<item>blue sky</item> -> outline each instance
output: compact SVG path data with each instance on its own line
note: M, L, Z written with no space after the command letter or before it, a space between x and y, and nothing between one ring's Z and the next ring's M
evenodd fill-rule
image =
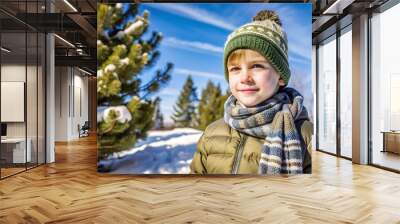
M289 63L292 74L289 85L298 89L305 98L305 104L311 113L313 100L311 89L311 32L311 4L293 3L192 3L142 3L139 8L140 16L145 9L150 12L150 25L144 37L150 36L152 31L162 32L163 39L158 49L161 54L159 61L152 69L145 70L142 75L143 81L149 80L156 70L164 68L168 61L174 64L171 81L153 97L160 96L162 100L161 105L161 111L164 115L164 120L169 121L173 111L173 107L188 75L191 74L199 97L209 78L215 83L219 83L224 91L229 87L224 79L222 62L223 48L227 36L236 28L251 21L258 11L268 9L276 11L279 15L288 37L289 45Z

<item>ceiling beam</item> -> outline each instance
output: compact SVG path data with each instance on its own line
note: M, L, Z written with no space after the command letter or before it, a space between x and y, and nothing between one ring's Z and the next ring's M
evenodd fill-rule
M78 14L68 14L67 16L72 20L78 25L80 26L85 33L87 38L86 39L90 46L95 46L96 44L97 35L97 31L82 15Z
M96 71L97 65L97 59L93 57L89 56L55 56L55 65L58 66L71 66L82 67L86 67L94 71Z

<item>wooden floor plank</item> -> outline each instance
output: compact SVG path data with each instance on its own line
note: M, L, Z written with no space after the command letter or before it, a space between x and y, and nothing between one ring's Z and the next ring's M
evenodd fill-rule
M319 152L313 152L313 174L287 177L231 176L206 177L192 176L179 177L175 176L136 176L100 174L96 172L96 138L90 137L79 141L56 145L56 163L42 166L0 181L0 223L400 223L400 175L373 167L353 164L349 161L341 159Z

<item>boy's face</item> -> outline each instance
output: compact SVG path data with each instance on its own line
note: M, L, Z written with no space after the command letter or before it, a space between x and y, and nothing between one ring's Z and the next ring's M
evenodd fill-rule
M264 57L256 51L245 49L244 48L238 55L235 50L228 59L227 65L230 89L233 95L244 107L253 107L274 95L278 90L280 86L284 86L285 84L276 71Z

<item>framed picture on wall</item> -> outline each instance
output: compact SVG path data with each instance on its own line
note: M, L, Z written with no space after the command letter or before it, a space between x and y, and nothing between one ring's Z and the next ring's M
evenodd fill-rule
M24 104L25 100L25 82L8 82L2 81L1 84L1 122L24 122L24 118L25 108Z
M98 4L98 39L97 44L98 70L98 114L98 171L119 174L296 174L311 173L312 110L313 106L311 67L311 10L312 4L242 3L238 4L190 3L151 3L129 4ZM293 113L283 109L289 107ZM117 19L110 16L117 15Z

